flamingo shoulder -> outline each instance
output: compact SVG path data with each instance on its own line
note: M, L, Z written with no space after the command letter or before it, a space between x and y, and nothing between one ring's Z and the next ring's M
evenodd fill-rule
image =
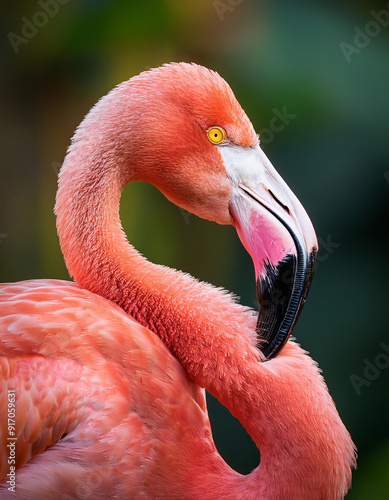
M27 463L19 472L19 485L24 475L33 484L46 473L50 476L56 473L56 482L61 481L66 492L66 471L78 476L93 467L98 476L97 482L112 488L112 478L107 471L114 470L117 478L128 469L142 475L156 464L151 458L162 451L169 442L178 443L189 429L211 442L204 392L190 380L181 365L156 335L137 323L116 305L70 282L34 280L0 286L0 380L1 388L0 405L1 479L7 474L8 402L15 390L15 428L17 468ZM134 488L139 488L140 477L130 477ZM169 421L179 421L181 426L165 425ZM47 489L55 480L46 477ZM63 472L57 466L62 462ZM72 484L84 484L81 480Z

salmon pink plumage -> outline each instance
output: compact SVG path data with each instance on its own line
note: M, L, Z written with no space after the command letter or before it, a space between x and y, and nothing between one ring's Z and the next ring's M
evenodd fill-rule
M355 460L354 445L337 412L317 366L307 353L289 338L307 295L318 248L314 230L304 209L260 149L258 135L225 81L216 73L197 65L178 63L147 71L118 86L94 106L77 129L61 170L56 203L57 227L65 262L74 281L36 280L0 285L0 499L121 499L340 500L347 493ZM119 221L119 202L123 186L134 180L149 181L180 207L221 224L233 224L254 262L260 315L238 303L231 294L172 269L151 263L130 246ZM205 389L219 399L244 425L261 452L261 464L245 477L228 467L214 446L205 400ZM16 391L15 440L8 438L8 391ZM10 479L9 441L15 442L15 492ZM209 132L220 131L217 141Z

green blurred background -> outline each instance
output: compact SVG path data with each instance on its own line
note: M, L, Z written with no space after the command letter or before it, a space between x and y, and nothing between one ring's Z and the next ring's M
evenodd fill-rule
M134 2L99 0L62 1L51 0L52 17L42 15L42 3L33 1L3 2L1 20L1 87L0 281L12 281L34 278L68 278L57 240L53 210L57 173L74 130L95 101L120 82L144 70L171 61L193 61L217 70L230 84L263 140L263 149L306 208L314 224L321 244L318 267L306 307L295 331L298 340L320 364L339 412L359 448L359 461L349 499L389 499L388 378L381 342L388 343L388 264L389 161L388 138L389 76L389 28L373 24L372 9L389 11L389 3L357 0L351 3L230 0L169 0ZM127 187L122 198L121 216L129 238L150 260L182 269L201 279L236 292L245 304L256 307L253 267L233 229L204 221L175 207L151 186L138 183ZM251 442L230 414L210 398L209 405L216 443L227 462L245 474L257 465L260 456ZM286 110L290 118L282 130L271 131L272 118ZM365 379L366 360L382 367L368 371ZM41 27L25 28L25 18ZM357 36L356 26L369 36Z

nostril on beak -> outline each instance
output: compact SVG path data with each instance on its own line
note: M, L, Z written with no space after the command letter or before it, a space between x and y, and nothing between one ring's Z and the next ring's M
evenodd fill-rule
M290 215L291 215L289 208L280 201L269 188L268 191L274 200Z

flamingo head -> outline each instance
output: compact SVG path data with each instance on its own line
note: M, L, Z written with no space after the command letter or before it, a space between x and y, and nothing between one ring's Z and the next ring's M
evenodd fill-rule
M121 95L116 115L110 122L128 120L123 126L115 126L115 139L119 144L122 131L131 129L131 134L122 136L127 143L121 150L127 152L128 160L123 169L123 184L133 180L147 181L156 186L166 197L179 206L201 217L221 223L234 225L243 244L252 257L255 266L257 293L260 309L257 325L258 345L267 359L275 356L289 338L305 300L310 285L318 247L312 223L301 204L268 160L259 145L259 138L228 84L215 72L194 64L170 64L142 73L119 86L113 92Z

